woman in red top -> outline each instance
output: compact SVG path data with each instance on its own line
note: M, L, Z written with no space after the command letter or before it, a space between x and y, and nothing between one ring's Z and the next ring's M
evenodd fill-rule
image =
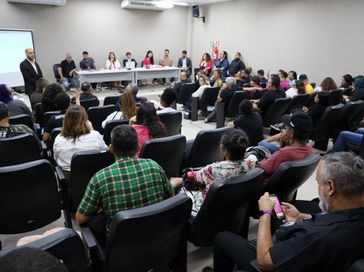
M205 52L200 62L199 67L198 65L199 70L203 70L206 76L209 76L211 72L212 67L212 63L210 54Z
M135 118L130 118L130 125L135 128L138 136L138 142L140 149L145 141L150 139L157 138L166 137L167 135L166 130L162 122L161 123L157 114L153 103L148 102L142 104L138 110ZM139 151L138 154L139 156Z
M154 65L154 61L153 52L150 50L148 50L145 57L143 61L143 67L148 68L150 68L151 65ZM152 86L154 86L157 80L155 79L153 79L152 84Z

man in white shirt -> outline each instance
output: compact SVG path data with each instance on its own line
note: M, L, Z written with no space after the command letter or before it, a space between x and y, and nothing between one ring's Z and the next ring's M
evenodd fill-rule
M33 92L35 92L36 88L36 84L37 80L43 77L42 72L38 64L35 59L35 54L33 49L31 48L27 48L26 50L25 48L26 59L22 62L20 64L20 70L23 76L24 81L25 93L29 95L29 98Z
M160 103L159 103L155 101L150 101L155 104L154 105L157 110L157 114L168 113L172 112L176 112L177 111L173 108L172 107L173 103L175 103L177 99L177 97L174 91L170 88L166 88L163 92L160 98Z

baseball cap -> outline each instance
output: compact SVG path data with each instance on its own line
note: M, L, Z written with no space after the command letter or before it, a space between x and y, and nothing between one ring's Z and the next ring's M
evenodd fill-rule
M304 132L311 132L313 129L313 123L311 118L307 113L301 112L296 112L290 115L283 115L281 118L282 123L296 130Z

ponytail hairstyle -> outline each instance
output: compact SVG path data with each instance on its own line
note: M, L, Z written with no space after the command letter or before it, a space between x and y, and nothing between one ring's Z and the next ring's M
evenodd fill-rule
M246 134L243 130L238 129L234 129L230 131L229 131L224 134L223 135L221 139L221 143L220 143L223 148L226 149L230 156L230 159L234 161L235 160L242 160L249 145L249 140Z

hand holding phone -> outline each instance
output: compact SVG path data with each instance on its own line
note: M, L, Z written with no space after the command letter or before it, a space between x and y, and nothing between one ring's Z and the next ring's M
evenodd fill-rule
M274 210L275 213L278 219L283 220L285 220L285 216L280 202L278 198L275 194L271 194L270 197L271 199L275 201Z

